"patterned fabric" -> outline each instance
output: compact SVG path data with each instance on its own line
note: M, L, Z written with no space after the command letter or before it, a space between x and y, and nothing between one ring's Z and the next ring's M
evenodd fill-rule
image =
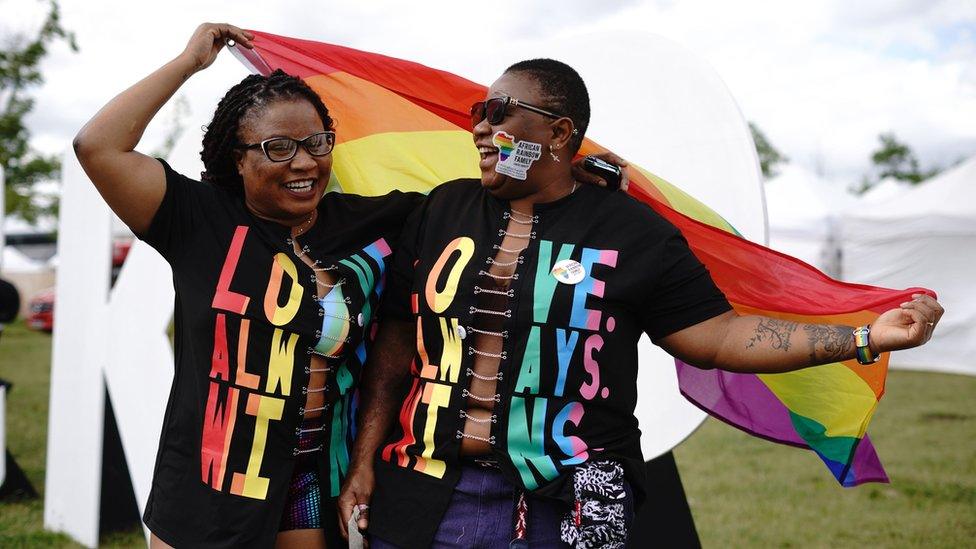
M627 540L627 531L624 502L626 496L623 467L613 461L595 461L578 466L574 474L575 506L561 521L561 540L578 549L593 548L620 549L624 548Z
M313 458L305 458L296 463L295 471L288 489L286 502L282 515L279 531L302 529L318 529L323 527L320 513L321 505L320 487L318 471Z
M317 529L322 527L320 486L317 461L322 458L321 447L323 440L320 418L303 421L297 449L304 452L297 457L291 482L288 488L286 501L283 511L279 531L302 529Z

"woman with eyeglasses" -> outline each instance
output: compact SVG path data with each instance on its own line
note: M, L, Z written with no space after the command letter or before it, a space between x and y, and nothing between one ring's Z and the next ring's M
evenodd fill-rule
M134 150L150 120L187 78L209 66L229 39L250 48L253 35L229 24L201 24L180 55L109 102L78 134L73 144L80 162L106 201L135 234L159 251L172 266L176 293L175 324L175 373L161 434L152 487L144 515L153 547L320 547L341 545L333 500L346 469L355 404L354 391L370 337L386 262L405 218L423 198L421 194L395 192L375 198L333 193L323 197L330 179L335 132L326 105L302 80L278 71L266 76L250 75L226 92L204 134L202 183L177 173L165 163Z

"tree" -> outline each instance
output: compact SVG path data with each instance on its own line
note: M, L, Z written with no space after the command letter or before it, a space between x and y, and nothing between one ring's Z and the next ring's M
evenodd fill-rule
M908 145L899 141L892 132L879 134L880 147L872 153L871 158L878 172L878 179L890 177L903 181L914 183L921 181L921 176L917 159L914 153Z
M898 140L893 131L878 135L879 147L870 155L877 177L873 178L867 176L863 177L861 183L854 190L859 194L865 192L882 180L889 177L899 181L914 185L930 178L941 172L941 168L936 166L926 170L921 170L917 158L909 145Z
M749 121L749 126L759 159L763 176L768 179L778 174L776 167L780 164L788 161L788 158L781 154L769 141L764 134L755 123Z
M48 46L58 40L65 40L73 52L78 50L74 35L61 26L59 5L56 0L48 0L49 9L41 27L33 36L18 34L4 38L0 48L0 165L5 173L5 213L14 213L32 223L40 215L56 212L56 203L38 204L35 186L37 182L55 179L60 176L60 162L57 156L45 156L29 146L30 133L24 124L24 118L33 110L34 100L30 96L30 90L44 82L39 65L48 52Z

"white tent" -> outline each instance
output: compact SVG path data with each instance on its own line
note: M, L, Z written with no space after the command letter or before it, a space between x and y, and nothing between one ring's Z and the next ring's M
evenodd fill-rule
M891 201L896 197L906 192L911 189L908 183L903 182L891 177L886 177L863 194L857 202L857 207L867 207Z
M8 274L13 273L34 273L44 271L46 268L44 262L37 261L32 259L12 246L5 246L2 250L2 259L0 262L3 272Z
M844 278L850 281L894 288L925 287L937 292L946 312L932 340L923 347L893 354L892 367L950 372L976 375L976 294L973 290L973 274L976 270L976 155L965 162L914 188L869 200L850 209L842 224L843 260Z
M839 249L836 236L836 224L838 217L854 199L840 183L820 177L798 165L789 164L782 169L781 173L767 181L765 185L766 204L769 223L769 247L802 260L833 277L839 276Z

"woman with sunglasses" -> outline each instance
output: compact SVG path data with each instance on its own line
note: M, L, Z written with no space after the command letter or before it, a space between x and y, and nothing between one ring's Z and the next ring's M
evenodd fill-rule
M637 398L637 342L642 333L684 363L736 372L777 373L854 358L870 365L880 352L917 346L927 341L944 310L934 299L922 295L880 315L870 327L815 325L735 313L679 231L651 208L623 194L579 184L568 163L579 148L589 121L589 100L584 82L571 67L546 58L511 65L491 86L485 100L472 106L473 139L480 153L481 178L448 183L433 190L402 231L384 299L384 319L364 378L361 429L354 446L352 467L338 502L344 517L356 506L371 506L359 529L368 527L373 549L392 547L626 547L636 499L642 499L645 470L635 409Z
M330 178L335 131L325 104L303 81L278 71L267 76L251 75L229 90L219 104L203 138L203 183L174 172L166 163L134 151L150 119L187 78L209 66L229 39L250 48L253 35L228 24L203 24L196 30L182 54L112 100L81 129L73 144L80 162L106 201L135 234L158 250L173 268L175 291L175 375L164 420L151 490L144 515L153 547L320 547L341 545L333 500L347 466L355 388L364 357L386 262L406 215L424 198L420 194L395 192L377 199L334 193L323 198Z

